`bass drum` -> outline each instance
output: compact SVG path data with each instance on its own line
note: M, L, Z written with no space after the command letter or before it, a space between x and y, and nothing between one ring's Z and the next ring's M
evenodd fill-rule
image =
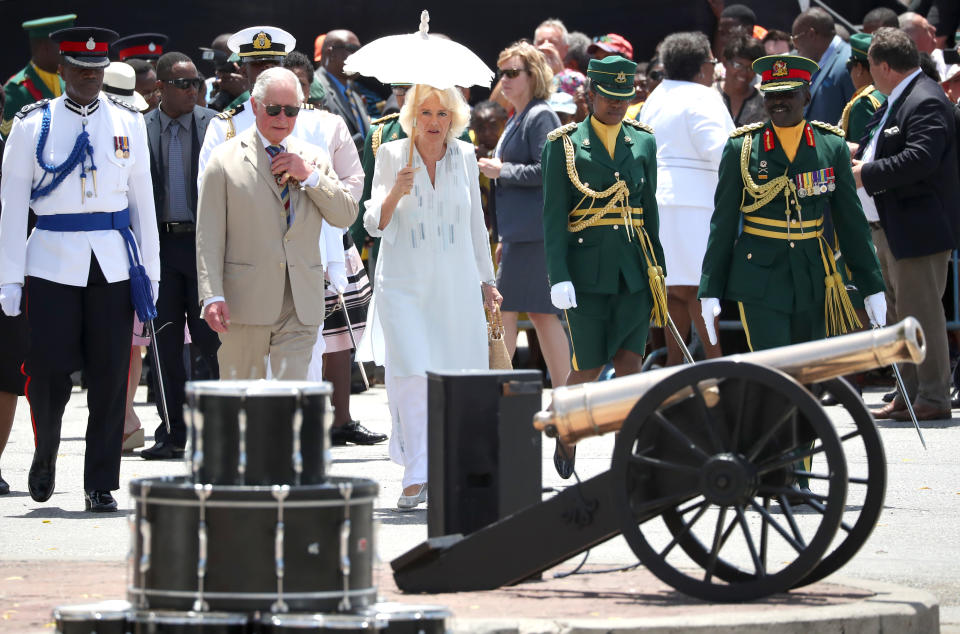
M443 606L435 605L416 605L388 602L382 602L374 605L363 612L374 617L385 625L383 631L389 634L446 634L446 619L452 616L450 610Z
M187 383L186 392L190 406L187 460L193 481L202 484L227 485L289 485L316 484L324 481L329 449L329 432L332 416L330 401L332 386L325 382L263 381L202 381Z
M131 634L250 634L254 631L250 628L248 617L244 614L213 613L177 612L171 611L147 611L135 613L131 619L132 627Z
M334 634L366 633L379 632L383 631L384 624L372 616L361 614L279 614L263 615L260 620L258 632L262 634L304 634L308 632Z
M372 577L373 551L373 504L379 487L373 480L333 476L322 484L300 486L241 487L194 484L181 476L133 480L129 486L136 510L131 519L131 582L127 598L140 610L244 611L283 612L338 612L363 608L377 601Z
M132 607L127 601L119 600L112 600L97 603L59 606L53 610L53 615L56 625L56 633L61 634L127 634L128 619L132 612Z

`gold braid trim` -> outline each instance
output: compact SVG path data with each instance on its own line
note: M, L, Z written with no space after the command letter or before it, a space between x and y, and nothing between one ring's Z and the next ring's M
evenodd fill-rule
M376 158L377 152L381 143L382 132L384 126L382 125L378 125L373 133L371 140L371 150L373 154L374 158Z
M789 218L790 210L791 195L793 199L794 206L799 216L800 210L795 183L785 175L781 175L762 185L757 185L753 180L749 170L749 162L752 145L752 135L744 136L740 157L740 163L741 173L744 185L740 209L744 213L750 213L766 205L783 191L786 204L786 214ZM748 193L754 201L748 205L746 201Z
M580 179L576 168L573 144L568 135L562 133L568 178L573 185L583 196L572 212L584 212L584 218L576 222L568 224L568 232L579 232L599 222L607 212L618 210L621 215L628 241L632 241L632 236L636 235L647 267L649 286L653 299L653 304L650 318L656 327L665 327L668 317L665 278L662 266L658 264L652 242L643 225L635 226L632 217L632 210L629 204L629 185L616 175L616 182L605 190L599 192L589 188ZM597 200L610 197L610 200L602 207L593 207ZM591 205L585 210L580 207L588 197Z

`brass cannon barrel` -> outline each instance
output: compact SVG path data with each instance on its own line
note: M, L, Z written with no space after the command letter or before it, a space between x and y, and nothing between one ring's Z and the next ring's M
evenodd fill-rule
M908 317L902 321L888 327L755 352L729 356L727 360L742 361L776 368L802 383L814 383L856 372L861 372L901 362L921 363L925 357L926 349L922 329L916 318ZM535 414L534 427L569 444L575 443L582 439L619 430L628 414L639 399L656 384L685 366L674 366L601 382L595 382L554 389L551 409Z

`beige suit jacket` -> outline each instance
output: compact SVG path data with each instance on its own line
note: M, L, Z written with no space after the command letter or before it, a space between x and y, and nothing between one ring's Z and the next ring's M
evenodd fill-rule
M215 149L203 173L198 203L196 248L200 302L215 296L224 296L229 309L231 322L250 325L272 325L279 319L287 274L289 279L298 319L305 325L320 325L324 315L324 276L319 245L322 219L336 227L348 227L357 216L358 204L340 183L324 151L291 136L284 140L287 151L301 155L307 161L315 164L320 176L318 185L313 188L290 187L291 203L295 215L293 225L288 229L278 186L270 170L271 160L254 126Z

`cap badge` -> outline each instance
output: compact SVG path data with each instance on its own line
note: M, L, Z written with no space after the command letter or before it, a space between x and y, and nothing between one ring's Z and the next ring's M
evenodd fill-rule
M614 80L615 82L619 84L626 83L627 80L625 72L621 71L616 76Z
M96 45L95 41L93 37L90 37L87 42L85 46L87 50L93 51L96 47Z
M265 32L261 31L254 38L252 44L253 48L259 50L269 49L271 44L271 39Z
M782 77L788 75L788 69L786 61L778 60L773 65L772 76L777 77Z
M154 52L156 49L157 48L155 43L151 42L150 42L147 47L150 52Z

